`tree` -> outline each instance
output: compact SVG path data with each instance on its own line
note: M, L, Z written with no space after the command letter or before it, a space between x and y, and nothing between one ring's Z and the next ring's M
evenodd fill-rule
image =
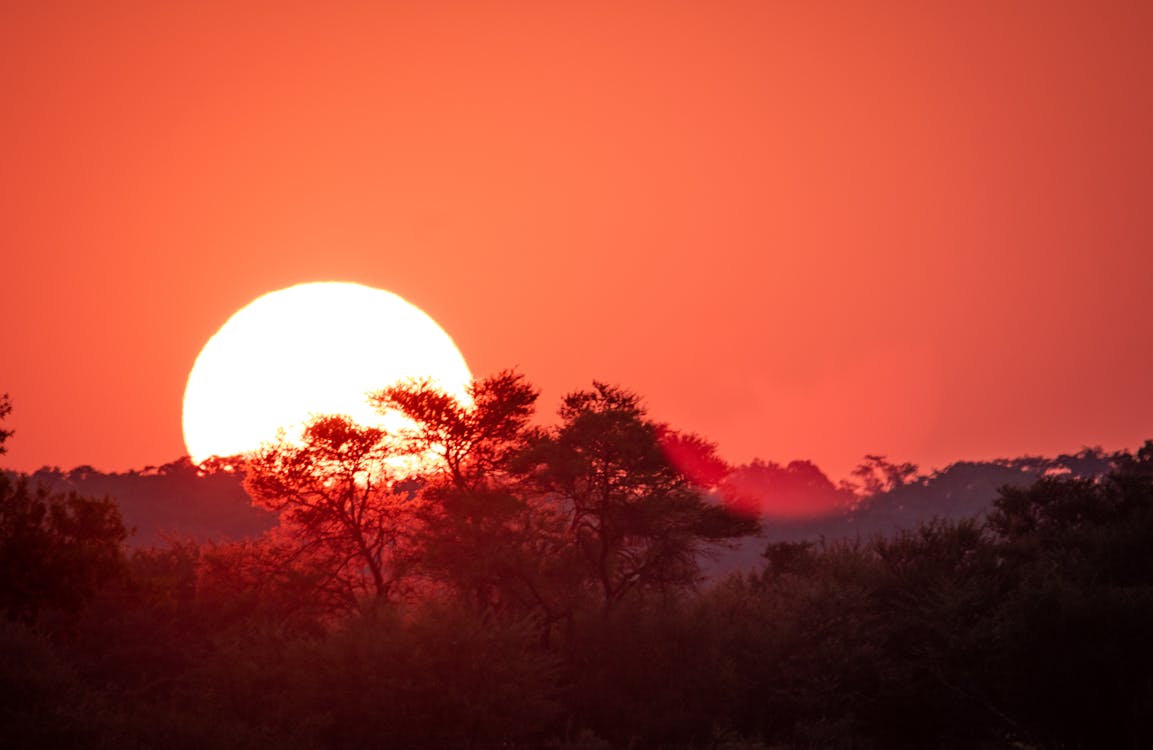
M539 392L518 373L506 371L470 383L467 400L462 402L425 380L398 384L373 395L372 400L380 411L397 410L413 421L414 427L401 436L402 452L421 457L423 472L420 548L423 569L482 611L535 611L546 625L559 618L563 609L555 582L566 575L557 555L563 545L561 520L552 505L521 491L520 478L512 468L515 458L523 452L528 426Z
M442 472L442 478L461 491L497 485L505 475L509 458L521 448L525 431L539 394L521 375L511 371L504 371L469 384L468 403L463 403L426 379L399 383L372 395L369 400L381 411L397 410L414 421L416 427L403 435L402 443L409 454L420 456L434 456L433 468Z
M848 484L848 488L855 489L864 496L873 496L905 486L916 478L918 470L917 465L910 463L894 464L884 456L871 454L864 457L864 461L855 468L852 473L859 481L858 485Z
M89 498L76 493L54 494L42 485L32 489L27 477L12 478L0 471L0 612L12 619L33 620L41 610L50 609L73 612L94 595L97 588L120 573L123 567L122 545L127 533L115 503L109 498ZM6 418L12 409L6 394L0 398L0 419ZM0 430L0 454L12 432Z
M363 595L385 600L399 597L413 567L412 544L420 496L401 485L386 434L380 429L360 426L343 416L328 416L315 419L305 427L299 445L284 439L253 454L247 462L246 489L258 505L280 513L279 541L293 547L288 561L311 558L329 572L326 587L340 593L351 606Z
M0 395L0 421L4 421L11 412L12 408L8 394ZM14 431L0 429L0 455L3 455L8 451L4 444L12 435Z
M592 390L574 392L565 397L559 412L562 423L553 429L537 431L519 462L529 484L558 507L565 520L568 541L574 553L573 565L582 573L586 585L596 592L606 612L635 590L667 591L697 583L699 577L698 554L713 545L755 532L758 524L705 501L702 488L677 466L663 446L670 430L648 419L637 395L617 387L595 381ZM704 441L688 441L700 448ZM709 465L700 458L693 465Z
M837 488L816 465L808 461L792 461L786 467L773 462L755 460L749 464L735 468L723 480L720 489L727 505L736 511L747 515L778 519L800 519L830 514L850 508L855 496L843 488Z
M15 619L31 619L44 608L72 612L89 599L101 585L120 573L123 563L121 545L128 534L111 499L88 498L75 493L52 494L42 487L32 489L25 477L12 481L0 474L0 611Z
M1046 745L1076 747L1148 746L1153 691L1147 678L1153 668L1153 654L1148 647L1148 634L1153 627L1153 487L1153 443L1148 442L1137 453L1114 456L1114 470L1102 477L1046 476L1029 487L1004 487L987 522L997 541L1002 567L1012 574L1013 588L997 610L996 631L1002 647L999 690L1003 704Z

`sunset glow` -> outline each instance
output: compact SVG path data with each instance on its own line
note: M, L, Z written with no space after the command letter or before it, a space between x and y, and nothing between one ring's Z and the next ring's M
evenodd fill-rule
M356 284L328 282L299 285L261 296L231 317L205 345L191 371L184 397L183 420L185 441L191 458L198 463L213 455L227 456L247 452L274 438L281 427L291 436L313 414L344 414L363 424L381 424L385 419L370 407L365 394L409 377L431 377L447 392L462 395L472 375L451 338L426 314L393 293Z
M1153 423L1153 399L1142 398L1153 370L1153 316L1144 315L1153 265L1153 113L1148 93L1153 77L1153 3L774 3L523 3L213 4L132 2L114 14L98 3L10 2L0 10L0 73L6 84L0 238L5 254L3 388L16 406L6 468L89 465L118 470L165 462L182 453L181 398L191 362L224 319L260 294L303 281L341 279L396 291L449 329L478 374L515 365L554 395L602 378L641 391L660 419L715 440L726 460L812 461L838 481L870 451L938 468L951 461L1137 445Z
M1028 2L322 2L9 0L0 4L0 731L0 747L329 750L516 748L1153 748L1153 313L1153 0Z

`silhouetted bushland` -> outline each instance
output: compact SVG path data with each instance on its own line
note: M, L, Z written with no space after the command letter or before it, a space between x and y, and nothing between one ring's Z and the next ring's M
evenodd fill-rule
M998 610L1000 633L1007 647L1002 651L1000 698L1034 735L1051 745L1137 747L1153 730L1153 651L1146 640L1153 623L1153 440L1133 455L1118 455L1114 471L1096 480L1061 477L1044 478L1028 489L1006 489L989 518L989 527L996 533L1005 564L1014 571L1016 588Z
M725 724L739 692L734 676L733 654L726 652L711 613L694 597L649 596L632 598L607 614L593 610L581 612L562 649L568 682L567 703L573 721L618 746L657 745L682 746L710 744Z
M0 584L0 616L30 621L46 610L72 614L89 599L101 584L119 574L123 563L121 546L127 534L112 500L89 498L75 493L55 494L40 486L34 487L26 477L13 478L0 474Z
M535 391L513 374L474 385L478 412L460 410L419 385L385 393L418 417L404 451L441 450L440 461L419 477L395 477L379 497L419 502L403 519L404 545L382 548L382 572L403 552L404 595L379 595L373 571L350 526L333 528L331 516L303 536L299 518L255 539L213 542L189 539L130 549L114 503L35 487L29 479L0 476L0 636L0 739L13 747L140 748L599 747L644 748L1146 748L1153 736L1153 444L1108 458L1090 451L1065 460L995 464L998 471L1032 480L1006 484L980 513L930 519L884 534L822 539L766 539L757 569L702 583L702 554L752 528L715 501L726 472L707 472L685 457L711 458L708 442L686 438L669 450L671 430L648 419L635 396L603 385L570 396L553 428L528 426ZM345 493L369 486L354 480L339 486L323 482L359 473L363 435L332 421L323 423L324 455L298 453L300 476L264 477L277 492L320 495L329 514L358 507ZM917 505L935 484L982 492L989 472L961 464L927 476L874 458L878 494L858 498L858 509ZM383 534L402 517L366 514ZM811 486L829 489L808 467L797 468Z

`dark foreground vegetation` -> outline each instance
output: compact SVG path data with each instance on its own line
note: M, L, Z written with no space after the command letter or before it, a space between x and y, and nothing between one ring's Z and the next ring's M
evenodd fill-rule
M259 537L223 542L186 540L132 546L115 501L41 487L34 479L0 474L0 747L168 748L642 747L789 748L1147 748L1153 740L1153 441L1134 453L1083 455L1087 465L1039 471L1028 486L1005 486L980 515L951 514L884 535L782 540L773 530L801 522L766 522L757 569L702 583L702 561L758 531L748 508L748 476L725 467L707 442L649 421L635 396L604 384L565 398L556 427L529 427L537 393L517 375L502 374L474 386L475 409L465 410L421 383L381 392L377 403L411 414L418 429L392 437L333 417L315 421L299 445L277 445L236 465L256 506L276 513L280 523ZM831 488L850 505L904 508L931 479L877 460L860 473L863 488ZM792 473L820 485L803 465Z

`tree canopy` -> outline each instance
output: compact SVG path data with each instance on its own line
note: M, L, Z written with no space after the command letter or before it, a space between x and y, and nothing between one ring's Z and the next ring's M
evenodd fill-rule
M278 514L279 527L244 541L177 539L130 550L115 503L43 486L36 477L0 475L0 736L17 746L227 748L509 747L756 748L1147 748L1153 738L1153 655L1147 646L1153 610L1153 440L1131 454L1089 450L1055 459L1027 458L991 464L999 476L1029 478L1003 487L983 514L926 520L883 535L758 541L764 553L755 569L701 582L701 560L757 527L751 515L729 508L733 486L752 494L816 492L840 504L848 496L807 461L728 468L708 441L652 420L637 394L601 382L563 397L555 424L534 423L537 391L518 374L505 372L474 382L468 401L450 400L423 381L397 385L376 395L378 406L408 415L393 431L364 427L339 416L318 417L297 440L283 440L223 470L244 472L252 500ZM879 456L868 459L878 494L853 493L854 511L926 504L934 484L958 492L982 492L990 477L966 463L923 475ZM145 474L151 479L197 478L199 470L180 462ZM60 477L79 483L97 481L100 472L83 466Z

